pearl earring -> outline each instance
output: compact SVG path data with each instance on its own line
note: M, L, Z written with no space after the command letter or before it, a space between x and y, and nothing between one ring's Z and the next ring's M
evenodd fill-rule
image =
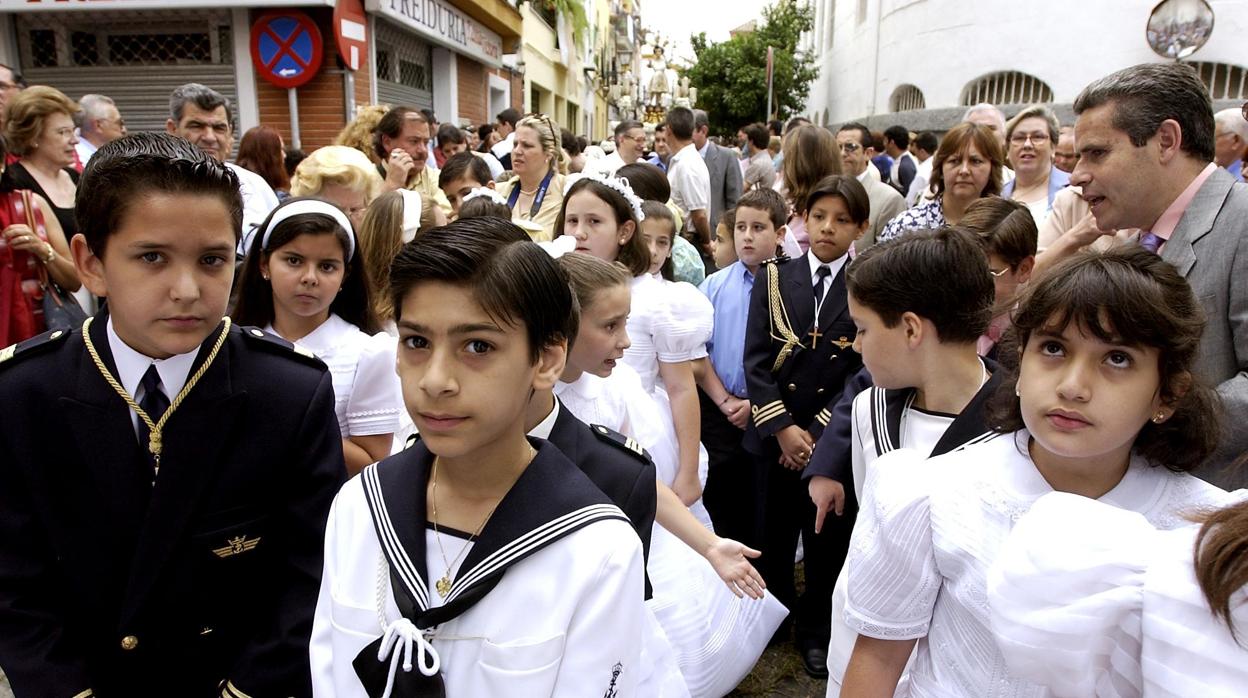
M1016 383L1015 392L1016 397L1021 397L1021 392L1019 387Z

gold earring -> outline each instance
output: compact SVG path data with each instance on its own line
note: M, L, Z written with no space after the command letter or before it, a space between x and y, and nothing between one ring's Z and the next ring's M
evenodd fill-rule
M1163 422L1166 418L1166 414L1162 411L1158 411L1154 416L1152 420L1154 423L1159 424Z

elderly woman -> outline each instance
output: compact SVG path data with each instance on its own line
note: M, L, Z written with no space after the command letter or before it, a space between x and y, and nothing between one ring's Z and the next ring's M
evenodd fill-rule
M964 122L950 130L942 140L934 158L931 187L936 197L904 211L889 222L880 233L878 241L883 242L912 231L934 229L947 225L957 225L971 203L982 197L998 195L1001 191L1004 156L998 139L990 127Z
M20 156L20 160L9 167L4 176L10 189L28 189L47 201L67 241L77 232L74 209L78 175L74 168L77 140L72 116L80 110L76 103L54 88L45 86L34 86L19 93L7 103L4 136L11 151Z
M317 197L332 203L344 212L358 231L368 206L378 195L382 187L382 180L376 168L365 154L356 149L345 146L325 146L314 151L298 166L291 180L291 197Z
M507 200L514 221L530 233L535 241L550 241L555 237L554 226L561 209L565 184L566 165L559 127L546 114L530 114L517 123L511 160L514 177L505 184L500 192Z
M34 230L29 224L22 191L12 187L4 176L7 151L4 138L0 138L0 347L6 347L39 334L45 330L42 311L43 290L41 280L45 276L69 292L79 290L80 282L65 236L59 223L46 199L36 193L28 192L36 213Z
M1042 224L1053 207L1054 196L1070 182L1069 174L1057 168L1053 157L1055 145L1060 137L1060 125L1052 110L1043 105L1033 105L1021 111L1007 123L1006 134L1010 162L1017 177L1003 187L1001 196L1022 203L1029 209L1038 227Z

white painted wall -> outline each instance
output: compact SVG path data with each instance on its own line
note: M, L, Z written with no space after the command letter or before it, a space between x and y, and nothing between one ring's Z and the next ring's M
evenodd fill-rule
M866 0L866 17L859 23L860 0L815 0L817 29L806 39L816 53L821 75L812 87L807 113L814 116L827 109L829 123L888 112L890 95L899 84L914 84L923 91L928 109L958 106L963 86L986 73L1014 70L1037 76L1053 89L1056 103L1071 103L1082 88L1096 78L1134 64L1164 60L1152 52L1145 39L1145 24L1157 0L1019 0L1007 3L1000 0ZM1187 60L1248 65L1243 37L1248 36L1248 3L1243 0L1208 0L1215 11L1215 28L1208 43ZM834 8L834 29L828 40L828 14Z

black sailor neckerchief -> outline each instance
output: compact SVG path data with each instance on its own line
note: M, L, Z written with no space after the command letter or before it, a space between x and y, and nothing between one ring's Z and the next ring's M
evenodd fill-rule
M986 402L1003 380L1003 373L995 362L983 358L985 369L992 373L963 411L956 416L927 457L935 457L990 440L999 434L988 427L985 411ZM914 401L918 391L912 388L890 390L872 386L870 390L870 408L871 428L878 457L902 447L901 438L903 417Z
M465 559L443 606L430 608L426 569L426 485L433 457L424 443L419 441L398 456L365 469L361 474L365 497L387 565L394 599L403 616L387 625L382 636L362 649L352 664L369 698L442 698L446 688L440 669L440 659L431 641L432 629L461 615L492 591L510 566L591 523L608 519L629 520L592 483L549 442L530 440L537 454L498 506Z

